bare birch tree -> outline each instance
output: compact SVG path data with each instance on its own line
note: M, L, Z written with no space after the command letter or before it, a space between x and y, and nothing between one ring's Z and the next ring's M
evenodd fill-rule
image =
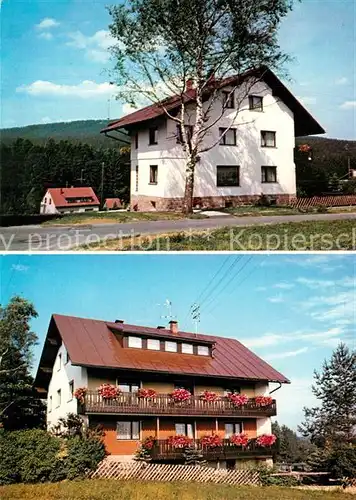
M277 33L281 20L291 11L293 0L126 0L125 4L109 7L112 18L110 32L116 42L112 49L116 63L114 73L119 90L117 97L135 108L144 99L159 106L167 117L176 123L180 133L186 168L184 203L184 211L191 214L193 207L194 179L195 168L201 154L214 147L228 131L234 121L224 131L216 141L207 141L210 130L225 113L229 100L226 94L218 115L211 120L214 104L221 99L220 84L223 79L233 75L238 78L232 79L228 88L232 96L239 89L237 102L235 106L235 120L241 109L241 104L257 81L263 80L263 67L281 71L288 57L279 47ZM172 100L172 94L178 97ZM245 77L247 71L250 78ZM193 108L194 113L189 115Z

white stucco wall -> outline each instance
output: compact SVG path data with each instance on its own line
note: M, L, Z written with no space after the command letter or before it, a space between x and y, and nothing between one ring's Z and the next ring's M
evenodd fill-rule
M73 379L74 383L74 391L79 387L85 387L88 385L87 376L87 369L83 367L73 366L69 360L66 364L67 356L64 344L62 344L58 351L54 365L53 371L48 390L47 405L47 424L48 428L55 424L60 417L64 417L69 413L77 413L77 399L71 397L69 384ZM57 397L57 391L61 389L61 404L58 406ZM49 401L52 396L52 403ZM61 354L61 364L59 360Z
M42 200L41 204L40 213L43 214L52 214L59 213L55 206L53 202L53 200L49 192L47 191Z
M274 97L270 88L261 81L251 89L249 94L263 96L263 112L249 110L248 98L242 100L238 116L235 117L236 109L226 109L223 117L212 127L203 145L212 145L219 138L219 127L227 127L232 123L236 130L237 146L223 146L219 144L209 151L201 154L201 158L196 168L194 196L201 197L212 196L278 194L292 194L296 193L295 168L293 153L295 143L293 114L285 104ZM131 154L131 194L171 198L184 196L185 162L182 147L176 143L176 123L168 118L158 126L158 145L149 145L148 127L139 131L138 149L135 149L135 137L132 137ZM216 165L240 165L240 187L216 187ZM277 166L277 183L261 183L261 166ZM261 130L276 131L276 148L261 147ZM158 165L158 185L149 185L149 165ZM221 103L217 101L209 116L212 123L219 116ZM136 165L139 165L139 186L136 192ZM194 110L188 109L192 124L194 121ZM239 95L235 91L235 99L239 99Z

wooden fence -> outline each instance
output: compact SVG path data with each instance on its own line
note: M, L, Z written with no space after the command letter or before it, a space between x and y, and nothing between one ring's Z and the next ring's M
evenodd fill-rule
M296 208L305 208L318 206L333 207L348 206L352 206L356 205L356 195L338 195L334 196L317 196L306 198L295 198L291 200L288 204Z
M100 478L124 480L147 481L189 481L206 483L210 482L215 483L235 485L256 485L260 484L259 473L251 470L237 470L217 469L210 467L182 465L162 464L156 464L141 462L129 462L125 463L108 460L104 460L99 465L96 471L88 473L90 478Z

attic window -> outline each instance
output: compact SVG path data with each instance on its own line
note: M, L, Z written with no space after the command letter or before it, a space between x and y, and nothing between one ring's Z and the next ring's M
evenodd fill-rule
M211 355L210 354L209 347L207 346L199 346L198 345L197 350L198 355L207 356Z
M249 98L249 110L256 111L263 111L263 98L260 96L250 95Z
M166 341L165 344L165 350L168 352L177 352L177 344L176 342Z
M142 348L142 338L138 337L129 336L128 339L128 347L135 348Z
M158 339L147 339L147 349L152 350L160 350L160 340Z
M182 343L181 346L181 352L185 354L193 354L193 346L192 344Z

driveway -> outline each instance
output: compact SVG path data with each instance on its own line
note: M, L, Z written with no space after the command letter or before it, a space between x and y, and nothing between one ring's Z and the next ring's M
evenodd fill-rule
M224 227L247 226L294 222L328 220L326 221L356 219L356 213L341 213L337 214L308 214L277 216L220 217L205 219L189 219L154 221L146 221L131 223L108 223L85 225L62 226L58 225L48 226L25 226L1 228L0 233L0 251L20 251L24 252L59 251L67 251L79 245L97 242L101 240L141 234L152 234L193 230L203 230Z

